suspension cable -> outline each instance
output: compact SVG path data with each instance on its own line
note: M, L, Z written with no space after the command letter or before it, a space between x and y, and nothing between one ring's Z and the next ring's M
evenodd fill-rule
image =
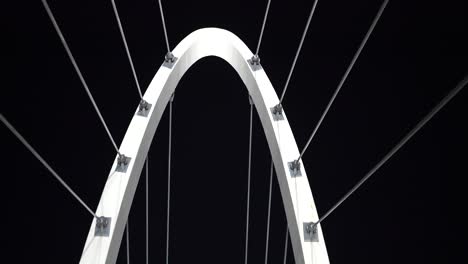
M87 93L89 98L95 109L95 110L99 117L115 149L119 156L122 156L103 118L96 103L80 70L77 64L61 31L46 0L41 0L54 27L56 31L59 36L62 43L78 75L81 82Z
M286 81L283 91L281 95L280 100L278 105L281 105L283 101L289 83L297 61L299 55L309 27L312 18L316 8L318 1L319 0L315 0L306 24L306 26L303 32L300 43L296 52L295 57Z
M259 38L255 54L254 56L258 57L258 55L263 36L264 30L266 23L269 11L271 0L268 0L268 1L265 13Z
M148 193L149 185L149 181L148 177L149 173L148 174L149 169L148 166L149 162L149 158L148 157L149 153L148 152L146 159L146 203L146 264L150 263L149 262L149 207L148 209L149 205L149 191Z
M137 88L140 98L143 99L143 97L139 83L130 52L128 46L126 39L121 22L118 12L115 2L115 0L111 0L114 12L115 15L118 23L118 25L120 32L125 48L130 65Z
M169 44L168 36L166 27L164 15L161 0L158 0L159 4L160 11L162 22L162 24L164 32L165 38L168 54L172 53L171 52Z
M295 162L299 162L315 135L321 124L328 112L336 97L340 91L342 87L354 65L365 45L381 16L389 0L385 0L382 4L379 10L370 27L360 45L353 58L341 80L336 89L328 104L315 127L305 146L301 152L298 158Z
M52 168L40 155L26 140L8 121L0 112L0 119L5 126L10 130L27 149L41 162L46 169L48 169L51 174L67 189L69 193L73 195L75 199L79 201L84 208L94 217L99 220L99 218L86 204L66 183Z
M268 257L269 239L270 222L271 208L272 188L273 170L273 159L271 162L270 172L269 193L268 205L267 222L266 239L265 260L265 264L269 263L268 262Z
M288 224L287 227L285 240L284 255L283 264L286 264L287 260L288 246L289 233Z
M129 219L127 219L126 228L126 240L127 248L126 246L127 252L127 264L130 264L130 248L129 243L130 245L129 240Z
M246 229L245 250L245 264L247 264L248 260L248 247L249 227L249 217L250 197L250 184L251 172L251 168L252 138L252 134L253 114L253 103L251 98L249 96L250 106L250 121L249 136L249 140L248 171L248 175L247 196L247 203L246 224Z
M169 129L168 150L168 184L167 189L168 187L167 206L167 218L166 239L166 264L169 264L169 250L170 218L170 203L171 185L170 187L171 181L171 155L172 149L171 151L172 145L172 106L174 97L174 93L170 99L169 106Z
M448 95L441 100L412 130L395 146L356 184L353 188L349 191L330 209L315 223L311 226L313 231L319 223L320 223L325 219L338 207L366 181L383 165L408 141L436 114L464 87L468 84L468 74L454 89L450 91Z

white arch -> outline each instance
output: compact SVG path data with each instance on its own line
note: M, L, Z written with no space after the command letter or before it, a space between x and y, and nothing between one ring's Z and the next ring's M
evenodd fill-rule
M196 31L187 36L172 52L178 59L172 69L161 66L148 88L144 96L145 100L152 105L147 117L134 114L120 148L120 152L131 158L126 173L116 172L117 160L113 165L103 191L96 213L99 216L111 217L110 230L109 236L95 236L95 218L92 222L80 262L84 264L114 264L116 261L127 218L148 150L164 110L179 81L186 71L198 60L207 56L216 56L223 59L233 67L242 79L252 98L261 121L267 140L273 160L287 218L296 264L309 263L329 264L328 256L321 228L318 226L319 242L307 242L304 238L303 223L317 221L318 217L306 173L302 166L302 177L291 177L287 163L294 160L300 155L291 129L284 113L284 120L274 121L270 112L270 108L278 104L279 100L266 74L262 69L253 72L246 61L253 55L246 45L236 36L228 31L215 28L204 28Z

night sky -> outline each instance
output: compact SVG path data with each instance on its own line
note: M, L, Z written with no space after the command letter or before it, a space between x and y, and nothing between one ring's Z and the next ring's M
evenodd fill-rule
M328 115L303 158L319 214L323 214L369 170L468 73L468 9L461 1L390 1ZM466 247L462 246L466 224L465 214L468 134L467 117L468 90L464 89L358 191L322 223L330 263L466 263ZM247 90L236 72L222 59L209 57L197 62L184 76L177 87L173 110L173 131L170 263L243 263L244 254L249 128L249 107ZM11 48L6 49L3 76L13 84L1 86L0 111L92 209L96 207L116 154L40 1L19 1L16 6L2 10L8 18L6 30L13 37L1 37ZM1 213L8 223L2 230L7 247L2 249L4 263L78 263L92 218L4 126L0 125L0 142L3 203L7 209ZM318 4L283 104L299 148L303 147L370 25L382 1L356 1L322 0ZM49 4L117 144L122 140L139 99L110 1L73 0L65 1L50 0ZM174 0L163 3L171 48L194 30L206 27L217 27L229 30L241 38L252 51L256 46L267 1ZM261 63L279 95L282 91L313 1L273 1L260 50ZM143 93L160 66L166 51L157 0L116 0L117 5ZM168 113L161 120L150 149L150 263L165 262ZM270 159L268 148L259 119L254 115L249 252L249 263L264 263ZM131 263L145 263L145 185L142 176L130 213ZM274 180L271 223L269 263L282 263L286 222L278 185ZM126 263L125 236L117 263ZM295 263L290 247L288 263Z

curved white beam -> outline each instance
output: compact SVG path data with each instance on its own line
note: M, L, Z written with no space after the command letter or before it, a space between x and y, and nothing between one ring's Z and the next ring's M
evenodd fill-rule
M98 216L111 217L109 237L95 236L95 218L92 222L80 262L84 264L114 264L116 261L126 222L145 159L155 132L165 108L179 81L184 74L195 62L204 57L211 56L216 56L223 59L233 67L242 79L252 98L261 121L267 140L273 160L287 218L296 264L309 263L329 264L328 256L321 228L318 226L319 242L306 242L304 238L304 223L317 221L318 217L306 173L301 167L302 177L291 177L287 163L293 161L300 155L291 129L284 113L284 120L274 121L269 109L278 104L279 99L266 74L262 69L253 72L246 61L253 55L246 45L236 36L228 31L215 28L204 28L196 31L187 36L172 52L178 59L172 69L161 66L148 88L143 99L152 105L147 117L140 116L135 114L131 121L120 148L120 152L132 158L125 173L116 172L117 160L113 164L96 212Z

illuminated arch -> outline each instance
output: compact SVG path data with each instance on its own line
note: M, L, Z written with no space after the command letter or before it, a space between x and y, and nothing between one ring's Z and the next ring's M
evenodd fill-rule
M284 120L274 121L270 109L278 104L279 100L272 85L263 69L253 71L247 61L253 54L241 40L229 31L215 28L205 28L193 32L180 42L172 52L178 59L171 69L167 67L161 66L144 95L144 99L152 105L146 117L135 114L131 121L120 148L120 152L131 158L129 165L125 173L116 171L117 158L113 165L103 191L96 213L100 216L111 217L109 236L95 236L96 218L92 223L81 258L80 263L85 264L115 264L130 208L145 160L155 132L165 108L178 83L187 70L202 57L215 56L224 60L234 68L241 78L250 94L262 124L274 164L288 223L291 241L295 258L297 264L308 263L329 264L328 256L320 224L318 228L319 242L306 241L304 237L304 223L318 221L318 216L305 170L301 168L302 176L291 177L287 163L293 161L300 155L291 129L286 116L283 111Z

